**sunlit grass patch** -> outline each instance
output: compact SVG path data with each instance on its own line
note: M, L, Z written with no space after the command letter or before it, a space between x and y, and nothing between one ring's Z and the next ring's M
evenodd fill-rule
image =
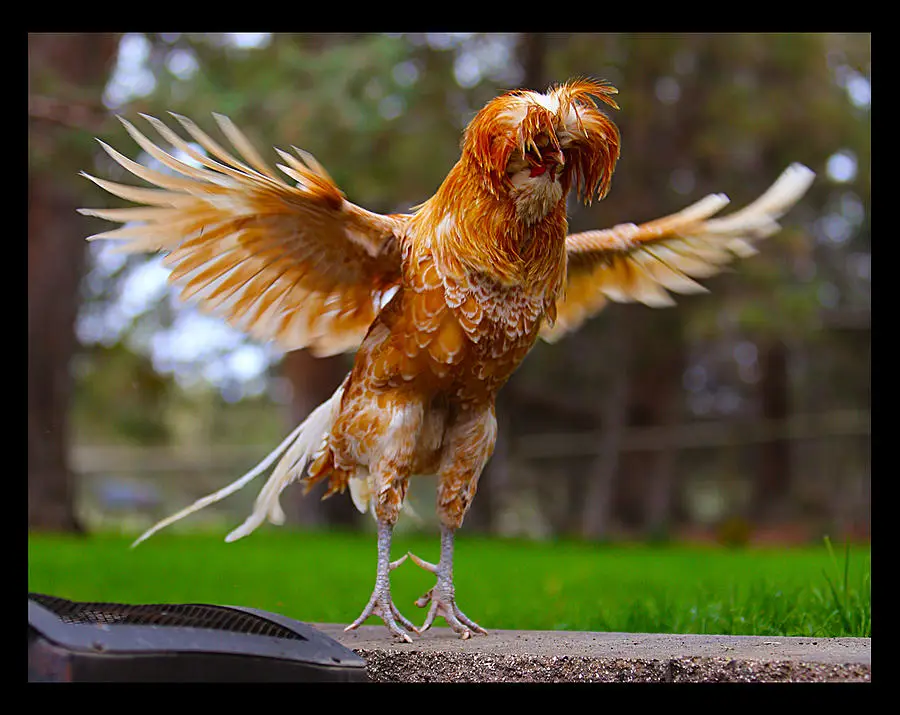
M531 542L459 536L456 551L455 576L459 606L488 629L548 629L676 633L703 633L822 637L871 635L869 547L847 547L839 557L829 542L817 547L768 549L597 544L571 541ZM99 600L137 603L190 602L244 605L278 612L304 621L348 623L356 617L370 595L375 573L375 540L372 534L295 532L268 529L233 544L224 543L221 536L161 534L132 550L126 537L101 535L84 538L33 535L29 541L29 589L78 600ZM433 576L409 562L392 574L392 591L398 607L415 622L424 616L412 602L433 584ZM398 534L393 547L394 558L409 550L427 560L437 561L438 537Z

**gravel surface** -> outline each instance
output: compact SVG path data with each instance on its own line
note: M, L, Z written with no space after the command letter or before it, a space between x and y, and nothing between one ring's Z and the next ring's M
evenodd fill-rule
M871 640L867 638L781 638L748 636L637 634L563 631L495 631L463 641L447 628L433 628L409 644L392 640L383 626L365 626L346 634L340 625L318 623L315 627L365 658L369 679L380 682L785 682L839 681L871 682Z

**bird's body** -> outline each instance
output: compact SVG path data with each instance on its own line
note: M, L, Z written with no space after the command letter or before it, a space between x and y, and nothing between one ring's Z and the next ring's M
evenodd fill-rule
M331 491L341 489L361 466L371 473L374 463L386 453L402 453L390 473L438 474L438 489L448 492L437 504L441 522L458 527L474 493L474 481L492 451L496 432L494 405L496 395L536 342L547 311L554 307L565 277L565 203L557 201L548 213L528 226L499 211L499 217L470 216L481 205L490 210L510 208L493 200L488 191L461 199L453 172L437 194L410 219L400 241L403 280L397 290L375 318L358 351L325 453L309 469L313 482L330 469ZM459 252L460 231L481 231L493 221L503 226L505 243L492 245L493 255ZM380 496L375 509L399 510L406 481L383 493L378 476L372 486ZM381 497L391 502L381 506Z
M297 183L291 187L269 169L231 122L217 115L220 126L247 163L233 157L186 118L176 117L206 152L198 151L156 119L147 118L164 139L195 162L191 165L162 151L128 123L124 125L145 151L178 173L166 174L142 167L103 145L117 162L163 189L140 189L89 177L109 191L146 207L83 212L121 222L138 222L97 237L126 239L125 250L167 250L173 279L185 284L184 293L257 337L274 339L287 349L308 348L318 355L356 349L354 367L333 396L316 410L261 465L240 480L158 524L145 535L237 490L281 457L248 519L228 537L240 538L268 519L280 524L279 493L294 480L328 481L328 495L349 489L358 509L371 510L379 525L378 567L373 595L354 627L370 615L380 615L394 634L409 640L405 630L418 631L397 610L389 597L390 539L412 475L437 475L437 511L442 527L441 560L436 566L414 559L437 574L437 585L417 603L431 605L424 628L439 614L463 637L483 630L456 607L452 578L453 535L462 523L496 439L495 397L540 336L552 341L600 309L607 298L663 306L673 302L664 289L687 293L705 290L690 278L712 275L732 258L754 252L749 242L774 232L777 218L804 193L813 172L795 165L757 202L725 219L708 219L728 201L715 194L677 214L645 224L567 235L566 196L575 188L586 203L606 194L619 153L619 132L594 101L611 102L612 86L579 79L541 93L514 91L493 100L475 116L464 134L461 157L432 198L407 214L377 215L348 202L321 166L307 154L279 152L286 164L278 167Z

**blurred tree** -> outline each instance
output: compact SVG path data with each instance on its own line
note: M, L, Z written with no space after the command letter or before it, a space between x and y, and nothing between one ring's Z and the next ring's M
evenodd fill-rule
M75 347L74 326L85 246L75 211L81 200L70 178L89 161L91 151L85 140L104 118L100 95L116 54L118 36L109 34L29 34L28 41L29 88L28 267L28 463L29 529L76 531L80 528L73 511L72 477L67 458L71 385L69 362Z
M790 492L791 478L790 445L785 435L779 435L761 445L758 471L754 484L750 516L758 522L784 516L785 502ZM777 338L770 338L763 343L760 364L761 379L759 385L761 417L767 420L786 420L790 414L789 353L787 345Z
M133 352L120 342L107 347L102 345L92 346L76 357L74 365L87 372L75 387L75 397L72 408L74 421L86 412L103 411L106 420L91 423L83 419L79 431L72 431L81 438L108 440L112 433L131 443L143 445L159 445L168 442L171 437L166 411L170 400L171 382L156 372L149 357Z
M601 431L601 439L597 455L586 473L575 480L574 491L582 493L582 498L571 501L576 510L569 518L569 525L581 523L580 535L589 538L601 538L609 536L613 522L613 511L615 490L621 483L620 473L622 464L621 443L627 425L629 401L631 397L630 388L633 383L632 372L634 342L631 319L635 316L628 306L607 317L604 355L606 366L603 376L607 383L602 399L602 412L597 424ZM586 334L579 340L583 344L588 343Z

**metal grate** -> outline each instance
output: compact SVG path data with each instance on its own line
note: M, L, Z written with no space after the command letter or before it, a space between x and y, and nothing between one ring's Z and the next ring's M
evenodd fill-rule
M219 606L191 604L157 604L133 605L110 603L77 602L40 594L29 594L30 599L54 613L63 623L82 624L111 624L174 627L189 627L298 640L306 640L302 635L264 618Z

